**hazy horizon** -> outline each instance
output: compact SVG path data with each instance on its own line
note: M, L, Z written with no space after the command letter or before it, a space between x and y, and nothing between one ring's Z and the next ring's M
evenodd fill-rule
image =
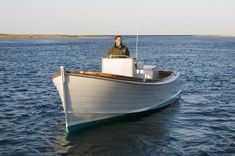
M147 0L143 1L137 0L121 0L117 1L109 0L102 0L98 1L90 0L72 0L68 1L60 0L43 0L39 1L35 0L22 0L18 1L14 0L0 0L0 18L1 22L0 27L0 34L61 34L84 35L114 35L118 34L125 35L135 35L137 32L137 22L139 18L139 35L208 35L213 34L224 35L235 34L235 8L235 1L231 0L179 0L175 1L169 0Z

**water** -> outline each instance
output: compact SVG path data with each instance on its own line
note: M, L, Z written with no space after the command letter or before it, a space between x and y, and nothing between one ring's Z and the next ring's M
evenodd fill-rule
M52 73L58 70L61 65L65 66L67 70L95 71L100 70L100 58L106 55L107 50L112 44L113 38L91 39L0 39L0 46L0 155L126 155L140 156L145 155L151 156L158 155L235 155L235 41L235 37L213 37L191 36L139 36L139 60L149 64L156 64L162 68L181 72L182 86L183 90L181 100L167 108L143 117L134 118L107 125L94 127L77 134L66 137L63 111L58 94L51 80ZM127 36L123 38L133 57L135 55L135 36Z

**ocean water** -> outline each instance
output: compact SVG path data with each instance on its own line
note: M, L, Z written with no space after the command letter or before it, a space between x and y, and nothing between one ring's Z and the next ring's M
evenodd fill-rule
M147 64L157 65L161 68L181 72L182 90L181 100L159 111L140 117L136 117L106 125L96 126L66 137L63 110L58 94L51 80L51 75L63 65L67 70L78 71L100 71L100 58L106 55L108 49L113 43L113 36L105 38L79 39L0 39L0 155L98 155L102 156L111 155L145 156L166 155L235 155L235 37L178 36L139 36L139 47L138 60L143 61ZM123 41L135 57L135 36L124 36Z

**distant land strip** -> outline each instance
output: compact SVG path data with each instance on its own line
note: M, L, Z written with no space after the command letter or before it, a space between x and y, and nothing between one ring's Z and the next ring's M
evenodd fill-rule
M235 34L209 34L207 35L194 35L197 36L201 36L214 37L235 37Z
M105 38L108 36L100 35L76 35L60 34L0 34L0 38Z
M0 33L0 39L9 38L9 39L12 38L12 39L17 38L109 38L112 36L110 35L78 35L62 34L8 34ZM191 35L194 36L206 36L211 37L215 36L226 37L235 37L235 34L209 34L207 35ZM172 36L172 35L155 35L158 36ZM185 36L185 35L175 35L177 36ZM129 35L132 36L134 35ZM125 34L124 36L126 36ZM144 34L143 36L145 36ZM151 34L150 36L152 36ZM190 34L189 36L191 36Z

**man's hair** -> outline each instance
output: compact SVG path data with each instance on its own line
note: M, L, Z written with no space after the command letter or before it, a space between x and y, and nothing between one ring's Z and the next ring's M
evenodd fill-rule
M122 36L118 35L116 36L115 37L115 41L117 38L121 38L122 40Z

